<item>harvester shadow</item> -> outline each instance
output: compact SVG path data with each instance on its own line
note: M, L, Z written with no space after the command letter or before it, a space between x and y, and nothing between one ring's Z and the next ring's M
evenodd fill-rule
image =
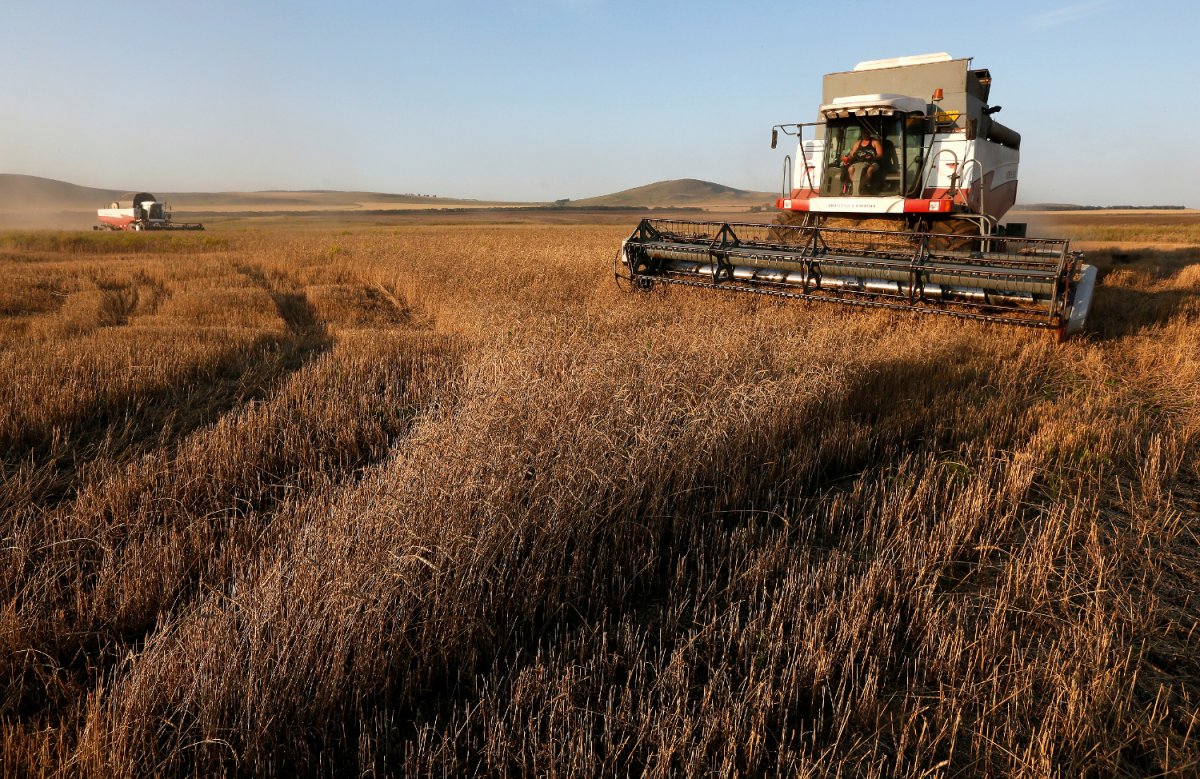
M969 430L960 436L938 418L933 401L965 404L966 413L991 401L984 369L971 366L965 349L949 349L920 363L898 359L884 361L840 397L816 399L784 429L771 432L771 446L764 446L761 432L748 425L726 441L705 465L691 472L657 474L670 481L669 489L651 482L631 501L614 492L601 522L583 521L561 531L572 536L558 546L562 556L545 562L546 571L570 571L572 560L589 560L588 584L556 587L563 600L491 614L490 624L505 626L500 639L489 633L455 657L411 657L408 665L395 669L394 678L419 679L416 697L390 699L385 692L373 703L407 724L397 736L408 739L432 723L452 723L455 710L477 705L485 692L478 681L487 678L494 690L539 660L546 638L600 630L616 636L623 620L631 620L666 645L645 644L646 657L629 658L630 667L654 661L652 655L687 641L687 630L704 620L702 602L679 609L673 584L684 570L703 578L719 563L704 562L749 533L759 538L763 551L785 538L801 549L831 549L856 529L849 525L808 528L801 538L795 526L811 522L813 507L856 479L895 471L914 451L941 451L976 433ZM836 687L836 680L811 691L795 712L809 722L832 722L825 687ZM642 559L613 561L610 550L640 551ZM628 582L628 568L641 570L637 582ZM898 634L896 656L903 656L905 638ZM530 556L513 561L516 567L529 563ZM661 506L664 489L674 496Z
M1174 249L1131 249L1127 250L1101 249L1086 252L1085 261L1098 268L1098 281L1102 281L1105 277L1114 272L1125 271L1144 276L1154 282L1170 280L1180 274L1186 267L1200 263L1200 252L1194 247Z
M1184 272L1200 263L1200 257L1194 247L1170 250L1152 249L1099 249L1088 253L1087 261L1098 269L1097 285L1085 328L1089 335L1103 341L1132 335L1149 328L1164 326L1174 318L1197 310L1200 294L1185 288L1139 289L1132 285L1147 287L1170 285Z
M136 391L117 397L102 397L92 404L0 443L0 509L27 508L50 510L72 500L87 478L88 466L102 456L112 465L127 463L154 449L169 451L194 431L206 427L240 406L267 397L291 375L332 347L332 339L302 292L284 292L268 289L287 333L262 335L248 348L231 349L220 354L212 364L189 371L173 386L146 391Z
M266 291L271 298L279 315L293 338L310 343L315 349L323 346L326 350L331 343L327 328L320 320L315 309L309 302L303 291L284 291L268 277L267 273L260 267L241 265L236 269L253 283Z
M1089 330L1099 340L1110 340L1134 335L1147 329L1165 326L1179 316L1200 312L1200 294L1184 290L1172 289L1149 292L1123 287L1098 287L1088 319Z

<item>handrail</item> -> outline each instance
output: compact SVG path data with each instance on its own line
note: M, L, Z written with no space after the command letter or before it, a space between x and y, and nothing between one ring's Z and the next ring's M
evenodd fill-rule
M799 127L797 131L798 144L797 145L800 160L796 160L798 164L802 160L809 190L816 192L817 188L812 179L812 171L814 166L810 164L809 157L804 147L803 128Z
M958 171L961 175L961 184L960 189L966 189L966 170L970 170L972 163L977 167L979 172L976 180L980 183L980 194L979 213L986 215L985 201L986 191L984 185L984 171L982 163L977 159L966 159L962 164L964 170ZM964 195L965 204L969 206L969 195Z
M937 151L930 160L929 168L922 183L923 189L928 187L928 181L930 173L937 176L937 164L939 157L943 154L950 154L954 162L956 173L951 175L951 184L950 191L954 192L957 173L958 159L956 152L952 149L946 148L942 148ZM934 187L936 190L937 181L935 177Z

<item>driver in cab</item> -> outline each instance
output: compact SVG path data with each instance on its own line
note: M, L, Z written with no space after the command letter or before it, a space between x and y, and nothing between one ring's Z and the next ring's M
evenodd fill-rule
M851 192L852 179L860 167L862 168L860 190L870 191L874 185L874 181L879 171L884 152L882 144L876 135L870 130L864 130L863 134L847 154L842 157L842 163L844 192Z

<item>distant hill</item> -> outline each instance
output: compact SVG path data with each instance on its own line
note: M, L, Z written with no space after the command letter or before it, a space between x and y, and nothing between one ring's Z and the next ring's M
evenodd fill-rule
M47 209L56 207L65 210L80 208L96 208L120 196L125 191L87 187L56 180L20 174L0 174L0 209L18 211Z
M477 200L446 198L430 195L312 190L306 191L216 192L151 192L176 208L197 209L216 207L227 210L241 207L250 210L286 210L384 208L391 206L442 207L487 205ZM87 187L53 179L17 174L0 174L0 209L17 212L94 210L134 190L128 189L106 189Z
M323 190L235 192L164 192L151 190L160 199L178 209L194 212L286 212L407 209L535 205L539 204L446 198L432 195ZM775 193L748 191L696 179L679 179L658 182L610 194L574 201L559 201L559 205L575 207L641 208L681 207L742 209L774 202ZM16 174L0 174L0 210L12 213L91 212L132 191L128 189L107 189L88 187L46 178Z
M581 207L598 206L610 207L733 206L743 207L774 202L775 193L747 191L697 179L679 179L658 182L610 194L570 202L569 205Z
M294 191L276 190L272 191L238 192L169 192L159 193L164 200L175 206L189 208L216 206L244 206L254 209L276 207L281 209L304 208L325 208L329 209L370 207L375 208L384 208L389 205L432 206L477 205L482 201L457 198L448 198L430 195L378 193L374 192L321 190L300 190Z
M395 210L550 205L504 201L483 201L421 194L323 190L275 190L250 192L154 192L159 198L177 209L204 213L344 211ZM559 206L605 208L656 208L677 207L718 209L724 207L739 210L773 203L777 193L749 191L697 179L678 179L657 182L610 194L572 201L556 201ZM89 213L134 190L94 188L36 176L0 173L0 212L12 216L19 214ZM1014 212L1097 210L1180 210L1186 207L1175 205L1133 206L1087 206L1063 203L1016 204Z

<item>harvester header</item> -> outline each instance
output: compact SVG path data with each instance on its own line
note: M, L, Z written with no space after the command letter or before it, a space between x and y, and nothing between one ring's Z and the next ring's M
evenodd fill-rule
M973 67L971 61L941 53L863 62L850 71L826 74L817 121L776 125L772 130L773 149L782 133L796 138L795 166L787 156L775 225L644 219L621 247L615 274L643 289L657 281L810 300L829 300L863 306L905 309L1051 329L1064 336L1082 328L1089 306L1096 273L1065 240L1025 238L1025 225L999 223L1016 200L1020 135L992 118L1001 108L989 104L993 77L988 70Z

